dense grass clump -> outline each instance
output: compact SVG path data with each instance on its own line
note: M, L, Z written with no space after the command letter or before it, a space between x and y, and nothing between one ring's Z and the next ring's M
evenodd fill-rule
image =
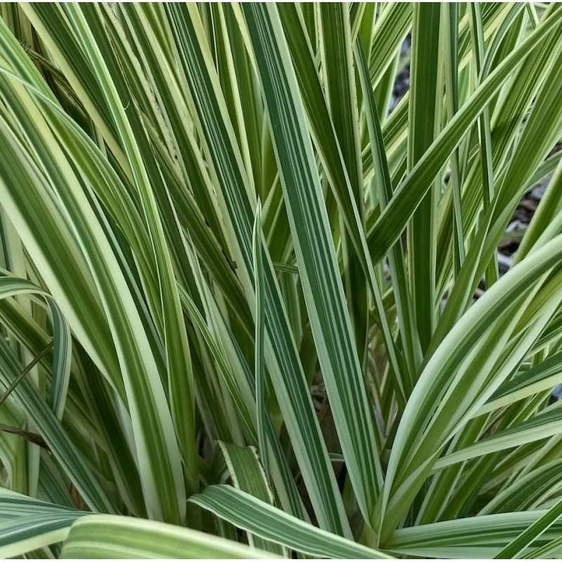
M562 379L562 152L555 151L562 129L562 5L558 4L389 4L72 4L1 4L0 37L0 520L0 555L7 557L295 557L551 557L562 553L562 408L548 397ZM521 198L540 181L547 188L526 230L511 235L517 248L508 272L500 277L498 248ZM409 87L403 98L392 97L396 80L409 68Z

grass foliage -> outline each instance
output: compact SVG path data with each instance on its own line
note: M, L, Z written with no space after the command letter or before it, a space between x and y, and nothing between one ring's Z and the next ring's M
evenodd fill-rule
M0 6L0 490L0 555L38 557L345 557L546 557L562 554L562 408L548 398L562 376L562 153L555 150L562 131L562 5L554 3L200 4L21 3ZM522 195L540 180L548 185L507 274L499 276L497 247ZM392 93L396 77L409 64L410 89L395 107ZM411 50L400 49L410 35Z

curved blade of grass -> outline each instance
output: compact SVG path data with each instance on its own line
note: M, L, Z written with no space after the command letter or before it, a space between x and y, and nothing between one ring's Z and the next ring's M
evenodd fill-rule
M84 512L48 503L0 488L0 556L7 558L17 557L44 546L59 542L65 538L71 525L77 518L82 516Z
M92 360L83 350L76 350L74 358L80 366L78 370L73 367L73 375L83 382L82 393L86 402L91 408L92 415L105 439L104 445L113 469L113 473L124 500L134 514L141 516L146 514L137 468L130 449L124 438L108 389L108 385L101 374L96 370ZM50 337L44 332L32 318L26 316L23 309L5 300L0 300L0 305L13 305L5 307L3 320L18 340L28 349L34 351L42 348L50 341ZM42 295L43 290L28 281L3 277L1 282L16 282L22 284L21 291ZM46 460L42 459L41 479L39 484L48 489L48 475L45 471ZM48 467L53 467L56 461L50 460ZM81 373L88 373L82 377ZM44 362L46 369L48 364Z
M434 468L438 470L447 466L473 458L484 455L523 445L538 440L544 439L562 433L562 411L558 407L551 411L546 411L512 428L497 432L473 445L444 456L435 463Z
M5 558L11 558L18 557L34 550L62 541L67 537L72 524L80 514L73 515L66 513L40 513L36 513L22 516L11 520L0 522L0 557Z
M562 500L560 500L543 515L539 518L523 532L502 549L495 557L497 559L509 559L520 558L525 550L531 546L535 540L545 532L559 519L562 514Z
M503 547L520 534L524 530L545 514L545 511L530 511L518 513L505 513L447 521L397 530L387 548L392 551L408 556L444 558L458 558L464 556L470 556L476 558L493 558ZM546 542L559 534L562 528L561 524L557 522L540 538Z
M206 488L204 492L191 497L189 501L194 503L237 526L261 537L302 553L316 557L341 558L390 558L382 552L368 548L336 535L329 533L293 517L278 509L250 495L226 485L215 485Z
M150 231L154 258L158 274L158 285L163 326L163 337L166 354L166 366L168 370L171 408L180 445L185 456L186 471L189 479L195 479L197 474L197 456L195 440L195 423L192 373L188 342L175 280L169 248L166 243L160 212L147 168L151 161L141 153L141 144L144 140L135 121L136 111L126 115L123 105L125 93L119 90L119 86L111 72L111 58L105 54L105 38L101 21L92 5L79 8L69 6L66 14L87 57L89 65L95 73L131 168L134 183L139 195L144 220ZM176 486L179 492L179 483L176 479ZM175 479L179 472L176 466ZM169 459L176 463L177 459ZM179 512L183 513L181 506Z
M74 559L89 558L190 558L196 559L211 558L271 558L271 554L218 537L183 527L151 521L126 517L103 515L92 515L82 517L73 524L63 546L61 557Z
M562 353L559 352L549 357L544 361L520 374L500 387L487 403L479 410L478 415L483 414L508 405L533 395L553 388L562 381Z
M66 399L70 379L72 355L72 341L70 328L58 306L52 300L48 300L48 304L52 320L53 328L54 353L53 362L53 374L50 399L51 405L56 417L61 421L65 409Z
M56 420L49 411L47 406L36 392L31 382L15 376L11 384L7 384L27 407L27 413L41 430L44 437L57 457L62 454L66 454L65 462L69 469L69 473L74 476L76 485L83 493L93 509L104 509L113 511L110 501L101 490L98 483L85 465L81 466L84 461L77 450L73 447ZM1 276L0 281L0 299L21 294L40 294L48 301L52 301L52 309L58 308L48 293L29 281L10 276ZM2 353L2 360L5 366L10 365L9 369L17 369L16 363L6 347ZM9 371L5 371L3 383L7 383ZM67 379L67 375L63 374L57 378ZM55 342L58 335L54 334ZM12 384L18 380L18 385Z
M90 278L82 267L78 265L75 258L71 259L67 256L59 261L60 276L45 263L41 263L42 277L49 280L51 293L56 294L58 302L74 332L93 357L100 368L110 377L118 371L116 354L102 310ZM54 247L48 242L52 239L63 240L67 243L59 251L68 250L75 256L77 252L76 244L71 241L67 230L61 223L56 221L45 211L54 206L50 202L43 205L43 217L41 222L28 216L28 223L33 225L32 231L35 236L35 244L44 252L51 251ZM36 69L19 46L0 21L0 45L2 49L2 55L21 76L26 78L38 75ZM28 233L22 232L22 225L18 221L18 233L23 240L27 240L27 251L32 247ZM118 390L122 391L122 382L115 377L111 380ZM81 294L81 300L70 300L63 295ZM5 208L10 202L5 195L2 200ZM44 93L45 88L39 80L39 91ZM57 291L52 289L57 278ZM13 220L19 215L12 211ZM84 321L85 317L90 319L88 325ZM97 330L93 331L92 326L98 326ZM36 258L35 264L40 263ZM21 99L18 99L18 108ZM10 176L6 173L5 178Z

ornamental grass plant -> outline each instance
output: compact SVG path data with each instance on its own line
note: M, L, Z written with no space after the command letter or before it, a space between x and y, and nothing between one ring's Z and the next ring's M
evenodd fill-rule
M0 554L5 557L126 557L221 558L556 557L562 550L562 407L550 394L562 380L562 154L557 148L562 132L562 4L552 3L279 3L64 3L18 3L0 5ZM498 246L521 198L539 181L548 186L505 275L499 273ZM392 88L403 69L409 68L409 90L397 102Z

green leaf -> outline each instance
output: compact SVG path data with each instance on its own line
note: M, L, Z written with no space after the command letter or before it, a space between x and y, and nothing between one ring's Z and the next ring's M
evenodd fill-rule
M436 3L422 3L414 5L414 19L412 35L411 80L409 110L408 159L408 169L410 173L429 148L438 133L440 117L440 95L441 83L439 73L440 29L441 25L441 6ZM436 323L435 298L435 204L437 184L424 195L413 215L408 229L410 288L415 318L420 343L423 353L427 348Z
M78 516L61 513L46 514L40 512L19 517L13 520L0 522L0 555L4 558L13 558L45 546L62 541L67 537L71 525Z
M269 465L266 435L266 397L265 392L266 386L264 358L264 338L265 334L263 285L264 281L263 262L263 237L261 223L261 206L258 202L253 233L253 253L256 303L255 324L256 328L255 341L255 358L256 402L258 442L265 473L269 474Z
M269 540L308 555L322 558L326 557L335 558L389 558L381 552L360 545L346 539L322 530L289 515L263 502L248 494L225 485L209 486L203 493L191 497L189 501L194 503L214 513L218 516L243 529Z
M256 452L253 448L244 448L229 444L218 442L224 456L235 487L269 504L273 504L273 497L268 483L266 474L260 465L257 457ZM250 545L259 549L277 554L286 556L284 549L275 544L249 534L249 539Z
M81 518L73 524L63 546L61 558L192 558L196 559L209 558L271 558L269 554L228 540L187 528L152 521L107 515L92 515Z
M439 459L433 467L438 470L449 465L476 457L523 445L540 439L544 439L562 433L562 411L558 408L546 410L546 411L524 422L504 431L500 431L467 448L456 451Z
M71 524L85 513L41 501L0 488L0 555L5 558L17 557L42 547L64 540L68 534Z
M523 553L525 549L532 545L532 543L553 525L559 518L562 514L562 500L559 501L544 514L539 518L523 532L502 549L495 557L500 559L515 558L519 558Z
M489 412L508 405L543 391L551 389L561 382L562 378L562 353L556 353L549 357L549 358L533 367L522 372L500 387L486 404L479 410L478 415Z
M391 542L388 546L389 550L407 556L445 558L458 558L462 556L469 556L481 558L492 558L498 554L503 547L530 525L544 515L546 511L531 511L518 513L504 513L443 522L401 529L396 531ZM561 527L559 523L552 526L549 531L543 535L542 540L547 541L560 532Z

